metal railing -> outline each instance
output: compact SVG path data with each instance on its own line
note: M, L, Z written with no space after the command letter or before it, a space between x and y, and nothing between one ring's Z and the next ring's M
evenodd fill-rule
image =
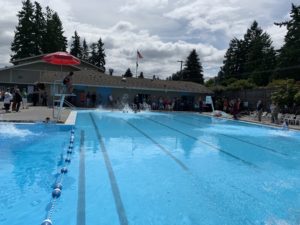
M64 106L65 105L71 108L71 109L75 109L76 107L68 101L66 99L67 96L76 96L73 94L67 94L66 92L66 88L63 84L62 80L55 80L52 85L51 89L51 93L53 101L53 118L57 120L58 122L61 118L61 116L62 110Z

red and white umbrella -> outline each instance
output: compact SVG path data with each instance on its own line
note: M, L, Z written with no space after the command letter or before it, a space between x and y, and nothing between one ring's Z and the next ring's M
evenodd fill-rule
M51 64L60 65L79 65L81 60L72 55L66 52L53 52L55 53L50 53L42 57L42 60Z

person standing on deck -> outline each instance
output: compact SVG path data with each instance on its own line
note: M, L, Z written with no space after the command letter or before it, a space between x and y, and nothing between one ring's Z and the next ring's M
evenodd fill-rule
M260 121L261 123L263 109L263 105L261 100L260 99L257 103L257 109L258 121Z
M15 108L16 112L19 112L19 109L22 101L22 97L19 89L16 89L15 92L15 100L16 104Z
M10 112L9 110L11 105L12 97L13 99L11 92L10 94L10 90L8 87L6 91L4 94L4 106L6 113Z
M22 103L23 109L28 108L27 103L27 99L28 95L26 91L26 88L23 88L21 95L22 97Z

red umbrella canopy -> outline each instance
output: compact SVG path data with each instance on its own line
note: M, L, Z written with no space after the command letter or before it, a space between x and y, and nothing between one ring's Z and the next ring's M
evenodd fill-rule
M76 65L80 64L80 60L74 56L66 52L55 52L46 55L41 59L51 64L62 65Z

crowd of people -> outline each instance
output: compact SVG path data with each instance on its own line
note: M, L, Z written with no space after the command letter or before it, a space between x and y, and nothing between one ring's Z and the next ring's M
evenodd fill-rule
M279 125L282 125L283 128L288 129L289 125L289 121L286 117L286 115L292 115L292 122L295 117L300 114L299 107L297 112L297 107L289 108L288 106L280 107L279 104L273 101L269 104L259 99L253 107L253 103L249 109L248 102L242 102L239 98L233 99L229 99L224 97L222 98L215 98L215 108L218 113L214 113L214 116L222 116L222 111L232 116L233 119L237 119L244 115L249 116L253 119L259 121L257 122L262 122L262 119L265 118L264 122L268 122Z
M101 95L98 95L94 92L92 93L88 91L87 93L83 92L82 91L79 95L80 106L83 107L98 107L96 106L101 105Z
M19 112L21 107L24 109L28 108L28 98L32 104L32 106L36 106L40 104L43 106L47 106L48 104L48 95L47 91L43 90L41 90L36 87L33 88L33 92L29 94L27 93L26 88L23 88L21 92L17 85L13 86L15 87L0 90L0 101L4 101L4 108L6 112L10 112L12 111Z
M3 109L4 109L6 113L12 112L13 111L18 112L20 111L21 103L23 108L27 108L27 94L26 89L23 89L22 92L20 90L17 85L12 88L8 88L5 90L0 90L0 99L3 100Z
M229 99L224 97L222 98L217 98L215 101L215 109L218 110L219 110L232 115L234 119L238 119L243 109L242 103L240 99L239 98L235 99Z
M128 104L134 111L145 110L145 109L152 110L183 111L195 111L202 112L205 107L203 102L201 98L197 100L179 97L173 97L173 98L166 96L143 95L139 95L137 94L131 99L126 100L125 104ZM117 97L115 101L111 94L108 98L108 108L121 108L125 105L121 98Z

